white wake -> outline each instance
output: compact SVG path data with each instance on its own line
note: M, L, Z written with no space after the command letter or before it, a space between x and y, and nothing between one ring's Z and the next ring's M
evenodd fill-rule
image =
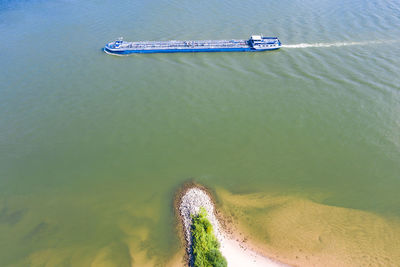
M331 47L352 46L372 45L377 44L386 44L395 42L399 42L399 40L376 40L374 41L351 42L345 42L325 43L304 43L296 44L282 45L282 47L287 48L300 48L321 47Z

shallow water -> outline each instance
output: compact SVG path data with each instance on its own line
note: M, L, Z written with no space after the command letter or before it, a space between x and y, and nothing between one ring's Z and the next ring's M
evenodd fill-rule
M46 0L36 1L21 0L0 2L0 67L0 248L0 266L39 264L85 266L92 262L106 265L115 260L117 266L165 263L180 247L175 233L172 200L174 191L183 181L192 178L213 188L221 187L236 193L260 193L266 195L277 192L288 196L300 194L307 199L320 195L316 200L319 204L369 212L386 219L400 217L398 190L400 183L400 68L398 63L400 59L399 1L281 1L277 2L241 1L121 1L117 3L109 1ZM279 36L284 46L280 51L261 53L160 54L117 57L104 54L101 49L106 42L122 35L128 40L206 39L246 38L252 33ZM262 210L251 217L255 223Z
M278 192L245 194L232 194L223 190L217 190L220 201L220 207L231 221L235 222L235 226L238 237L252 247L256 247L270 257L282 262L296 266L397 266L400 260L400 253L398 249L400 245L400 222L399 218L379 216L371 212L320 204L315 201L301 195L293 194L289 195ZM321 198L321 195L313 197Z

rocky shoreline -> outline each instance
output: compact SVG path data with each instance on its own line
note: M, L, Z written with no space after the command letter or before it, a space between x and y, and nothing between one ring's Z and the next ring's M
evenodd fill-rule
M194 187L187 190L183 196L180 203L179 210L183 225L185 238L187 246L187 250L190 255L191 251L192 240L191 236L192 215L198 215L201 207L205 208L207 212L209 220L213 226L214 232L218 240L218 233L220 233L219 229L219 225L217 220L214 214L214 206L209 196L204 191L197 187Z
M183 238L185 245L187 255L186 260L187 264L191 267L193 258L191 249L192 241L191 233L192 219L192 215L198 215L201 207L202 207L207 211L208 219L212 225L214 230L214 233L221 245L220 249L223 255L227 260L229 266L252 266L256 267L261 266L287 266L266 257L252 250L236 239L221 226L220 219L215 208L213 197L208 189L196 183L187 183L179 190L174 204L176 212L179 218L183 232Z

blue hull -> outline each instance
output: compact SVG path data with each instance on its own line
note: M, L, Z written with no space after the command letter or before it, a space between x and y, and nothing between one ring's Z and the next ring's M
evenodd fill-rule
M186 53L207 52L259 52L263 51L276 50L280 48L281 47L277 47L275 48L265 49L261 50L257 50L250 48L229 48L207 49L160 49L138 50L133 50L115 51L111 51L106 48L104 48L105 52L112 54L118 55L139 54L160 53Z

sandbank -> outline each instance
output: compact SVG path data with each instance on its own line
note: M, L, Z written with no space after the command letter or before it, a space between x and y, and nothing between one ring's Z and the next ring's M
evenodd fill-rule
M207 212L209 220L213 226L214 233L220 244L220 250L223 256L226 258L228 265L233 267L238 266L260 267L261 266L288 266L269 258L251 249L247 244L236 237L234 232L228 231L221 224L216 215L215 205L209 192L203 187L196 185L191 186L187 187L180 193L179 200L174 205L178 205L177 210L182 223L182 227L186 244L186 249L188 256L187 260L189 265L192 259L191 242L191 236L190 232L192 220L191 217L192 214L197 215L201 207L205 208Z

